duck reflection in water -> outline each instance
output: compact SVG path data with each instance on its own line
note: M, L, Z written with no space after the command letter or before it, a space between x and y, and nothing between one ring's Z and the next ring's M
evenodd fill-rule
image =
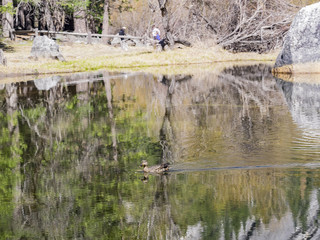
M148 167L148 164L146 160L143 160L140 166L141 167L143 167L144 176L141 179L142 182L147 183L149 180L149 175L155 175L153 174L164 176L169 170L169 163L165 163L158 165L156 165Z
M169 171L169 163L165 163L158 165L156 165L148 167L148 162L145 160L143 160L140 166L141 167L143 167L143 171L146 173L159 173L157 174L163 173Z

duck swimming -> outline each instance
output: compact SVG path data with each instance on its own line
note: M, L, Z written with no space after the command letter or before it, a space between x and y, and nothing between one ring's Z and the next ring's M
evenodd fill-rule
M148 162L145 160L143 160L140 166L141 167L143 167L143 171L147 173L161 173L165 172L169 170L169 163L165 163L158 165L148 167Z

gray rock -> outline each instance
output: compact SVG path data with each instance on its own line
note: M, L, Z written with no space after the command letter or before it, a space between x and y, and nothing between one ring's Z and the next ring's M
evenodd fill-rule
M31 58L35 59L42 58L48 58L57 59L60 61L65 61L64 57L62 55L59 50L59 46L55 41L51 39L46 36L38 36L34 38L33 45L31 51Z
M144 45L140 40L136 39L132 39L132 40L135 44L135 46L139 47L143 47Z
M115 35L120 37L114 37L111 42L111 45L114 46L121 46L121 48L124 43L127 46L143 46L143 45L140 40L135 39L131 39L125 38L122 40L121 41L121 36L118 35L120 34ZM130 35L126 35L126 37L130 37Z
M2 65L6 66L7 62L3 52L1 48L0 51L0 65Z
M314 62L320 61L320 25L320 2L308 6L301 9L296 16L285 38L283 49L277 58L275 65L275 67L280 67L286 65L299 63L303 63Z
M112 39L111 44L112 46L116 46L121 44L121 39L118 37L116 37ZM119 35L118 33L117 35Z

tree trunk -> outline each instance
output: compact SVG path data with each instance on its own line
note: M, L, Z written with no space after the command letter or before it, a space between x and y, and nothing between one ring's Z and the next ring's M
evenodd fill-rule
M21 2L18 6L17 8L18 8L16 12L16 21L15 26L18 27L20 26L22 29L31 30L32 28L31 14L32 16L33 14L31 7L28 3Z
M53 23L56 30L57 31L63 31L65 23L65 13L63 9L61 8L55 7L52 14L54 16L53 20L54 19Z
M52 15L50 10L49 1L46 1L45 4L45 12L44 10L45 18L45 22L48 30L50 31L54 31L56 30L54 26Z
M16 16L16 27L22 26L20 27L23 29L25 29L25 18L24 9L25 5L24 7L25 4L22 3L22 4L18 10L18 14Z
M74 19L74 32L81 33L87 33L87 26L86 15L86 11L85 0L83 0L83 6L79 7L79 9L76 9L73 15Z
M39 28L39 7L37 6L36 5L34 11L34 15L33 18L34 16L33 22L34 20L34 28Z
M25 24L25 29L30 30L32 30L32 24L31 15L31 11L29 11L25 16L25 22L26 26Z
M6 38L11 37L11 33L14 27L13 24L13 16L9 13L6 12L2 14L2 24L3 36ZM2 0L2 5L4 6L8 4L13 4L12 0Z
M108 34L109 24L109 0L104 0L104 10L103 19L102 34L106 35ZM107 44L108 40L108 38L104 38L106 37L102 38L103 43Z
M168 4L170 0L158 0L161 13L163 26L164 27L165 35L165 39L167 39L169 43L170 46L173 46L174 44L174 40L171 31L169 21L170 23L170 15L167 9L168 5Z

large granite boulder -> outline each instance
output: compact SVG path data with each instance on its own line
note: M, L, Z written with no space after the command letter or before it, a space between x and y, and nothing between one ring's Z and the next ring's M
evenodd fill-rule
M65 61L64 57L62 55L59 50L59 46L55 41L51 39L46 36L38 36L34 38L33 45L31 51L31 55L30 57L37 60L39 58L48 58L57 59L60 61Z
M285 38L284 44L283 48L276 61L275 66L276 68L286 65L301 63L317 62L320 61L320 2L308 6L301 9L296 16Z
M2 49L0 49L0 65L2 65L6 66L6 58L5 57Z

